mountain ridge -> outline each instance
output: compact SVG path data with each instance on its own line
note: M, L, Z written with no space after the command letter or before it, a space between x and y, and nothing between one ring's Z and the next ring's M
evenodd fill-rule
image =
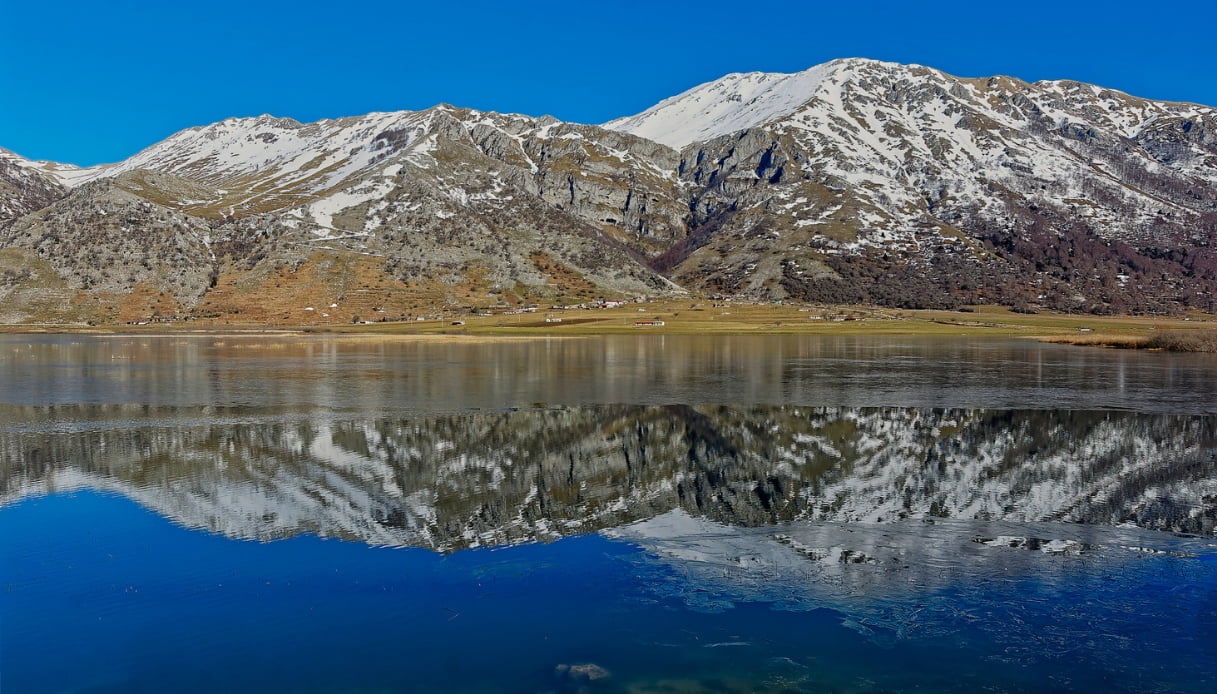
M765 91L792 82L808 91L802 95L786 93L783 106L763 110L766 115L733 128L721 129L714 135L667 141L660 137L648 137L673 147L680 148L695 141L711 139L715 136L764 125L768 120L786 115L809 100L824 78L837 73L866 67L919 70L947 74L934 68L914 63L904 64L859 57L837 59L794 73L781 73L757 71L732 73L695 86L679 94L662 100L655 105L637 114L616 118L602 124L605 128L636 132L647 130L653 118L684 100L695 99L714 92L731 92L736 85L751 82L756 86L765 85ZM1089 87L1127 99L1171 107L1199 108L1210 113L1217 111L1214 107L1192 102L1142 98L1122 91L1068 79L1048 79L1029 82L1007 75L969 78L946 75L962 82L995 80L1033 87L1048 87L1062 85ZM729 101L743 102L743 95L732 94L727 97Z
M196 318L216 313L205 305L217 288L229 298L299 280L319 291L336 280L330 274L297 277L315 265L360 265L361 275L344 283L383 287L375 307L397 295L391 315L413 314L437 302L450 307L693 291L771 299L871 303L914 308L997 302L1023 310L1174 313L1189 309L1217 311L1217 109L1140 98L1067 79L1029 83L1006 77L959 79L928 67L845 58L796 73L734 73L663 100L651 109L598 126L440 105L420 111L383 112L307 123L266 115L186 128L118 163L81 168L0 155L0 246L13 274L22 263L49 262L69 288L88 293L94 321L137 318L155 311ZM144 235L165 236L174 224L195 229L208 248L183 267L141 255L142 270L117 253L137 227ZM135 198L129 224L104 224L97 199L103 179ZM237 320L298 322L289 306L303 297L286 297L271 315L226 302ZM116 269L103 279L88 259L113 256ZM0 286L0 300L34 290L11 280ZM144 294L172 296L159 310L130 297ZM37 311L8 310L4 321L37 319Z
M926 67L843 60L783 78L816 73L807 100L786 99L787 107L748 123L726 119L747 128L686 146L682 151L682 174L701 188L694 198L695 226L714 231L666 260L678 283L697 285L710 281L726 292L781 287L792 296L887 303L897 300L878 280L906 273L895 293L924 295L932 304L947 305L952 293L982 302L998 294L1001 304L1031 305L1051 294L1050 308L1104 312L1126 310L1131 293L1086 286L1094 274L1121 277L1120 269L1160 255L1161 246L1204 248L1201 274L1211 281L1217 139L1212 136L1217 110L1202 106L1148 101L1077 82L1027 83L1010 78L960 79ZM626 122L639 133L663 131L663 118L681 118L687 110L678 101L696 100L730 77L695 88ZM1055 237L1072 249L1082 246L1103 265L1043 277L1043 255ZM768 259L737 250L760 230L791 242L773 242ZM1158 304L1186 290L1183 281L1149 288ZM800 233L800 226L828 227L816 235ZM909 256L910 263L890 262L891 251ZM932 287L916 287L916 277L929 277ZM1098 251L1114 242L1126 246L1110 253ZM959 274L970 275L965 286L950 283ZM1167 274L1197 275L1194 266ZM1065 294L1082 296L1072 308ZM1022 297L1007 288L1023 284ZM1187 219L1161 222L1176 213ZM766 276L751 270L768 265ZM746 284L731 279L751 274ZM736 94L717 94L729 103ZM859 281L839 281L858 273Z

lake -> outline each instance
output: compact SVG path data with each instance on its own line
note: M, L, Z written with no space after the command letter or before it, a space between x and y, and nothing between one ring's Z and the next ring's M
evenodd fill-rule
M299 336L102 336L9 334L0 342L0 692L975 692L1211 692L1217 684L1217 357L1206 355L1112 351L1005 339L637 336L576 339L464 340Z

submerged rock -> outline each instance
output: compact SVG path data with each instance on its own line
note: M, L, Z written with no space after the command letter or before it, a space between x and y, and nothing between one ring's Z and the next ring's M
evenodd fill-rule
M583 663L579 664L560 664L555 669L556 674L566 680L577 683L595 681L607 679L611 676L608 670L603 667L593 663Z

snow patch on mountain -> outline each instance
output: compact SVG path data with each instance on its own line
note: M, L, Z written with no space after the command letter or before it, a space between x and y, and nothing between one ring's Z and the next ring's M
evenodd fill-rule
M315 232L318 236L329 237L336 235L368 235L381 225L381 213L390 205L386 197L396 188L395 177L402 165L389 166L377 176L324 197L303 207L303 216L298 213L293 215L310 217L319 229ZM368 210L359 215L355 223L341 224L335 221L335 217L346 211L366 205Z
M699 86L662 102L638 115L607 122L603 127L637 135L677 148L763 123L775 116L784 115L784 109L796 107L807 99L808 93L797 93L787 88L794 79L805 74L781 75L762 73L737 73ZM822 78L822 71L813 67L813 74L803 82L814 88ZM778 97L771 102L766 97Z
M757 127L789 114L812 98L829 76L856 63L874 62L855 59L833 61L793 74L753 72L732 74L701 85L663 101L638 115L617 119L604 124L605 128L633 134L679 149L693 143L753 127Z

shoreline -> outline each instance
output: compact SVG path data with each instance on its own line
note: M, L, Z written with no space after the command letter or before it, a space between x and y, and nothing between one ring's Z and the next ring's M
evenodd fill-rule
M1217 329L1201 327L1190 330L1160 330L1148 335L1097 334L1078 336L1065 335L1045 337L1041 341L1051 343L1119 349L1196 353L1217 353Z
M979 306L960 311L932 310L898 310L864 306L837 306L785 304L744 304L683 300L589 310L553 309L517 314L475 315L454 319L376 323L280 325L188 322L135 325L77 325L55 324L0 325L0 334L68 334L108 336L178 336L377 338L405 338L434 340L541 339L620 335L780 335L985 336L1023 338L1075 345L1149 349L1170 349L1161 336L1173 336L1176 348L1195 336L1217 335L1217 316L1200 315L1172 318L1157 316L1099 316L1055 313L1021 314L997 306Z

